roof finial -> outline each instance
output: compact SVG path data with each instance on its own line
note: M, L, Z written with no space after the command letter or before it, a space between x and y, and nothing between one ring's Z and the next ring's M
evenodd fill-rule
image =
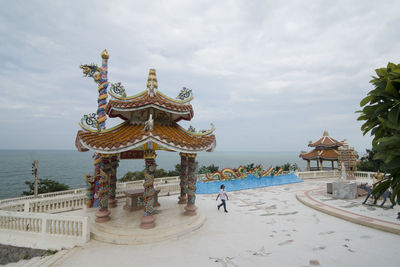
M323 136L329 136L329 134L327 130L325 130L323 134Z
M156 74L156 70L154 69L150 69L149 72L149 74L147 82L147 86L148 92L150 96L154 96L155 94L155 90L159 89L158 88L158 86Z
M104 59L109 59L109 55L106 49L105 48L101 54L101 57Z

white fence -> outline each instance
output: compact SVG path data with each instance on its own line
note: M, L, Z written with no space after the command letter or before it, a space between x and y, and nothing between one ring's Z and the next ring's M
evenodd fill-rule
M86 188L78 188L80 189L69 190L45 194L41 194L38 198L30 197L25 197L9 199L6 199L0 203L0 210L23 212L28 212L55 213L74 210L81 209L85 206L85 196ZM156 178L153 185L160 190L159 196L172 195L180 192L179 181L179 177L166 177L162 178ZM120 197L124 197L123 192L128 189L139 188L143 188L143 180L135 181L121 183L117 183L116 195Z
M340 173L336 170L331 170L329 171L312 171L300 172L298 173L298 177L301 179L309 179L324 178L328 178L339 177L340 175Z
M49 193L39 194L37 198L33 196L27 196L12 198L4 199L0 200L0 209L4 206L10 206L6 203L16 202L33 199L37 200L38 199L51 198L60 196L65 195L69 195L86 194L86 188L78 188L69 190L54 192ZM119 183L117 183L117 190L125 190L126 188L130 188L144 185L143 184L143 180L134 181ZM154 184L155 186L160 184L175 183L180 181L178 176L172 177L154 178Z
M308 179L327 178L331 178L340 177L342 173L337 170L331 170L329 171L315 171L299 172L298 174L300 179ZM375 172L364 172L358 171L354 173L354 177L357 178L364 178L373 179L376 174Z
M0 210L0 239L2 244L17 244L23 242L23 245L27 245L32 247L45 248L53 248L72 247L76 245L81 245L87 242L90 238L90 234L87 217L73 216L65 216L41 213L25 213Z

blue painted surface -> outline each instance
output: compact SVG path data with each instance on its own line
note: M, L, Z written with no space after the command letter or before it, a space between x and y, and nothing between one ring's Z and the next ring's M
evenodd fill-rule
M197 182L196 186L197 186L196 194L214 194L218 193L222 184L224 184L226 192L235 191L263 187L279 185L302 182L303 181L293 174L289 174L285 175L281 175L273 177L269 176L258 178L252 175L248 175L246 179L229 180L223 181L201 182Z

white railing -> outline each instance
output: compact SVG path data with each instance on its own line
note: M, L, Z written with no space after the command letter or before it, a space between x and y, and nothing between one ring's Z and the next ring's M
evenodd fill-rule
M180 193L180 187L179 183L171 183L169 184L160 184L156 186L156 189L159 189L160 191L158 195L160 196L164 196L175 195Z
M49 198L57 196L66 195L77 194L84 193L86 192L86 188L79 188L75 189L67 190L54 192L39 194L37 198L34 197L33 195L20 197L4 199L0 200L0 206L10 202L14 202L22 200L36 199L40 198Z
M0 210L0 243L6 244L12 242L16 237L17 239L19 233L23 233L22 238L27 243L37 244L41 248L51 248L55 247L49 243L54 242L58 242L61 247L72 247L76 245L82 245L90 239L90 235L87 217L75 216L65 216L41 213L26 213Z
M329 171L313 171L299 172L298 174L300 179L304 179L323 178L329 178L340 177L342 173L337 170L331 170ZM376 172L367 172L357 171L355 172L354 173L354 177L357 178L364 178L373 179L376 174Z
M76 195L59 196L51 198L31 199L13 202L4 204L0 209L3 210L19 212L50 213L54 213L79 209L83 208L85 204L85 194L78 194Z
M51 198L64 195L70 195L83 194L86 192L86 188L76 188L78 189L73 189L69 190L54 192L49 193L39 194L37 198L36 199L33 195L13 198L4 199L0 200L0 210L3 205L10 206L6 203L15 202L19 202L23 200L37 199L42 198ZM174 177L170 177L156 178L154 180L154 185L169 183L179 182L180 181L179 176L172 176ZM131 181L127 182L117 183L117 189L120 188L127 189L125 188L130 188L143 185L144 180L138 180L136 181Z
M298 173L298 177L301 179L311 179L324 178L328 178L339 177L339 171L335 170L332 170L328 171L312 171L300 172Z
M357 178L366 178L370 179L374 178L375 175L376 177L376 172L366 172L358 171L354 173L354 176Z
M52 197L49 196L37 198L30 198L14 199L14 201L6 201L0 205L0 209L3 210L21 212L28 212L55 213L85 208L85 190L81 189L78 189L73 192L69 190L68 194L55 192ZM176 194L180 192L179 181L179 177L168 177L155 179L154 185L156 189L160 189L160 196ZM116 195L119 197L124 197L123 192L128 189L143 188L143 180L138 181L134 181L122 183L117 183Z
M57 197L45 199L37 200L31 200L25 205L24 212L34 212L51 213L69 211L83 208L85 205L85 194L76 195L64 197Z

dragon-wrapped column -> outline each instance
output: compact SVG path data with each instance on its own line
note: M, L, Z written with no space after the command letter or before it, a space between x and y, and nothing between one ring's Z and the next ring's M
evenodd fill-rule
M154 173L157 166L155 162L156 155L155 151L151 150L147 150L144 154L145 162L145 179L143 184L144 188L144 214L141 220L141 228L146 229L150 229L155 227L155 217L153 216L154 204L154 196L155 192L153 182L154 184Z
M94 176L89 174L85 174L84 177L86 184L87 184L86 197L85 201L86 205L87 208L91 208L93 207L93 203L95 191L95 178Z
M187 193L188 199L187 206L185 206L185 210L184 214L189 216L193 216L196 215L196 211L197 207L195 205L195 201L196 197L195 192L196 194L196 178L195 173L197 166L197 164L195 160L196 156L196 154L188 154L188 172L187 189Z
M112 213L108 210L108 204L110 189L110 184L111 168L110 157L111 156L107 155L102 154L104 155L100 155L101 161L100 169L100 173L99 188L98 194L99 206L99 210L96 214L96 222L104 222L110 220L110 216L108 216Z
M187 193L186 195L187 190L188 170L188 158L186 153L180 153L181 160L180 169L180 194L178 204L186 204L187 202Z
M118 155L113 155L110 160L112 161L110 163L111 165L110 187L109 204L110 209L117 206L116 193L117 173L117 169L119 165L119 159Z

